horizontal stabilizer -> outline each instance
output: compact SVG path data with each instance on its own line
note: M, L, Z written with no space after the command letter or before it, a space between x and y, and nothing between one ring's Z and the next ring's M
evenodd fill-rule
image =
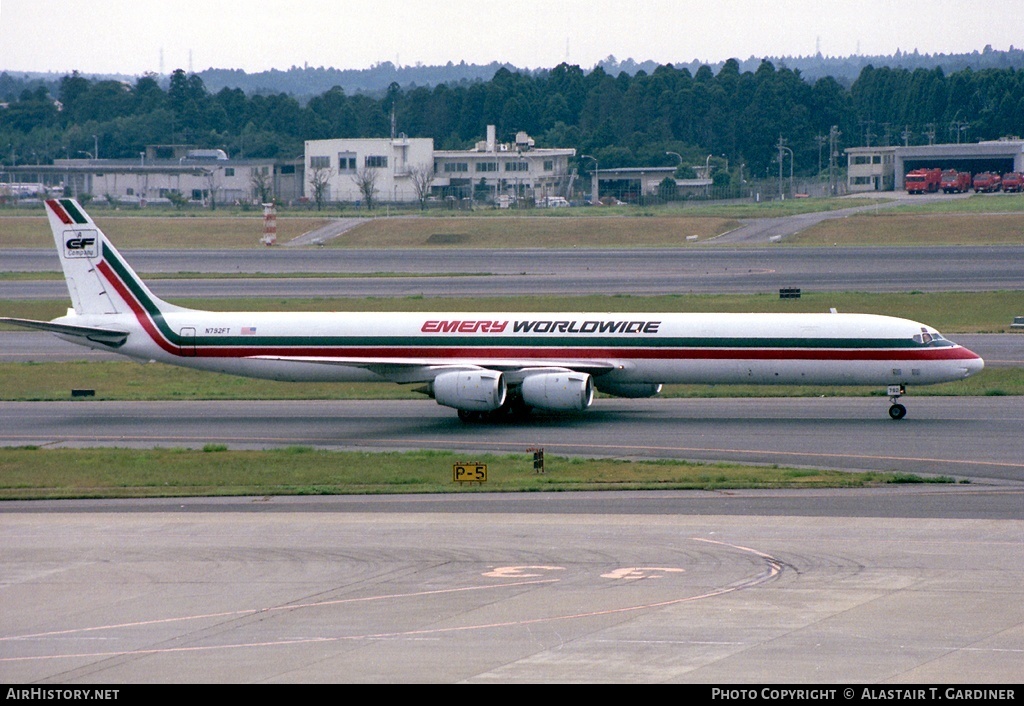
M125 344L128 337L128 332L94 327L64 324L16 318L0 317L0 322L33 329L46 331L66 336L78 337L113 348L118 348Z

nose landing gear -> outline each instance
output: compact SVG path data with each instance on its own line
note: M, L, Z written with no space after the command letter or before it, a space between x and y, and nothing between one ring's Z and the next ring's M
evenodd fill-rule
M894 420L900 420L904 418L907 412L906 407L898 402L901 395L905 394L906 390L905 385L900 384L898 385L892 385L888 386L888 395L892 403L889 409L889 416Z

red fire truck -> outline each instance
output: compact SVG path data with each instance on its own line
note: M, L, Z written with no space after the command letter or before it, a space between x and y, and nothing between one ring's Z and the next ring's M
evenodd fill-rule
M1003 191L1008 193L1013 192L1019 192L1024 191L1024 174L1017 172L1010 172L1002 175L1002 187Z
M942 171L940 188L945 193L963 193L969 191L972 186L972 181L971 174L967 172L962 172L952 169Z
M988 172L983 172L974 176L973 183L973 188L976 193L983 192L996 192L1000 190L1001 186L1001 178L999 174Z
M907 192L912 194L917 193L933 193L938 191L941 182L942 172L938 167L933 169L920 169L914 170L906 174L905 179L905 184Z

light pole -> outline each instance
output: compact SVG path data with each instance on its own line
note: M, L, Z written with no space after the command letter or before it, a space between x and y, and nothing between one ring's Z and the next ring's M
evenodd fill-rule
M785 139L780 135L777 145L778 151L779 173L779 195L780 199L784 198L782 183L784 155L783 150L789 152L791 161L790 176L790 192L793 193L793 167L794 155L792 150L785 146Z
M961 140L961 134L967 131L970 126L968 122L964 121L954 121L951 127L951 130L955 130L957 135L957 144L960 144Z
M595 164L591 190L591 205L597 205L599 202L599 174L598 161L595 157L588 155L581 155L581 159L589 159L593 160Z
M93 155L94 160L98 160L98 139L97 135L93 135L94 141L94 157Z
M790 193L792 197L794 191L793 176L794 154L792 149L783 145L779 148L789 153L790 159L790 173L789 177L790 185ZM780 174L781 172L781 161L780 163Z

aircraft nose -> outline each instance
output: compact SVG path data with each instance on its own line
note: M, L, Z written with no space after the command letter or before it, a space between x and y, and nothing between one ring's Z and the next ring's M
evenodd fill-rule
M981 371L984 367L984 360L972 351L965 349L965 352L969 354L970 357L965 358L962 362L965 373L964 377L968 377Z

